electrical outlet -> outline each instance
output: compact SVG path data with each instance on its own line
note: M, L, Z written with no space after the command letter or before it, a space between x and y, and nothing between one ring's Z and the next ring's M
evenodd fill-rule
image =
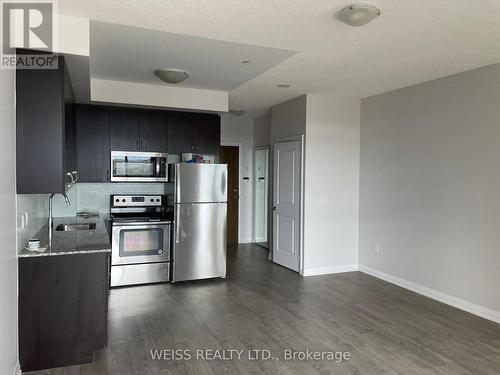
M25 229L28 227L28 212L25 212L19 215L19 219L20 221L18 225L19 225L20 229L24 230Z
M375 251L377 254L380 253L381 250L380 245L381 244L377 243L375 245Z

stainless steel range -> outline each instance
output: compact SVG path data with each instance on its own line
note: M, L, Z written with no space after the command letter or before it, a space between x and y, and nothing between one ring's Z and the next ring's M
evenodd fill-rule
M169 281L170 277L170 260L172 215L167 200L167 196L159 195L112 195L110 199L110 214L112 223L111 287Z

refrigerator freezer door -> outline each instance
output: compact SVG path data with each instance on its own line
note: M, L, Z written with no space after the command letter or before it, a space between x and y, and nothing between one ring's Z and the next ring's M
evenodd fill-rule
M200 204L175 204L176 215L173 254L173 267L172 282L219 277L225 278L226 274L226 240L227 208L226 203L204 203Z
M223 164L176 164L175 168L175 203L200 203L227 202L227 165Z

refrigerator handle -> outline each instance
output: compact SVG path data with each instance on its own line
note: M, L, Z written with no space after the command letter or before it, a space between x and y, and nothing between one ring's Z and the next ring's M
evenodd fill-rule
M179 242L179 234L180 232L179 227L180 207L176 207L176 216L174 224L175 228L175 243L178 244Z

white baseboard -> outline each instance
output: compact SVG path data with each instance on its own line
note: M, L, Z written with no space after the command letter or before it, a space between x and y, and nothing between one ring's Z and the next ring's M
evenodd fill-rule
M305 269L303 270L302 275L306 277L309 276L313 276L342 273L357 271L359 266L355 265L343 265L341 266L324 267L318 268L313 268Z
M370 275L396 285L422 295L457 308L500 324L500 312L478 305L438 291L421 285L365 266L359 265L359 271Z
M12 375L20 375L21 373L20 366L19 362L17 362L12 372Z

